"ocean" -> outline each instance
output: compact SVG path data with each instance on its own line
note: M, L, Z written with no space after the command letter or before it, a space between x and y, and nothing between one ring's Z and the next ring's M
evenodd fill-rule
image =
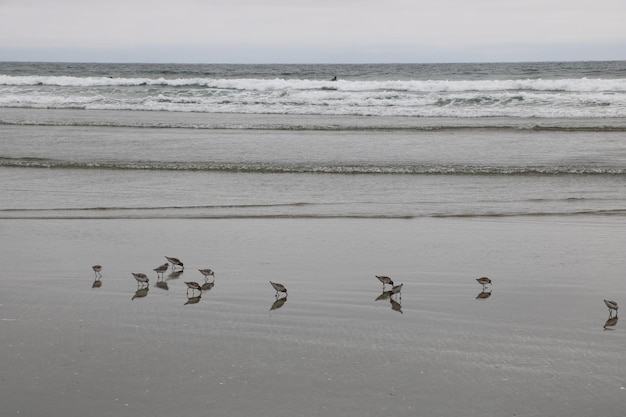
M3 370L0 415L126 417L199 415L273 417L316 416L513 416L622 417L626 401L626 366L622 358L626 332L604 299L623 304L626 234L626 62L583 62L393 65L227 65L10 63L0 63L0 251L4 265L0 277L0 366ZM167 256L180 258L185 267L157 275ZM376 275L389 276L400 289L382 285ZM278 295L268 281L283 283L289 292ZM132 273L145 273L149 282L138 284ZM185 282L197 282L204 290L189 290ZM207 279L197 270L207 268L216 273ZM482 286L475 279L489 277L493 284ZM101 275L93 273L92 265L102 265Z
M0 63L0 218L94 218L343 217L502 216L576 214L625 215L626 197L623 188L626 177L626 62L560 62L551 63L348 65L223 65Z

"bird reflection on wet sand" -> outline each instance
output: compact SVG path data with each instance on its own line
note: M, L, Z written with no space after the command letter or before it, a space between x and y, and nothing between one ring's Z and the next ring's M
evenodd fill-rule
M394 311L396 311L402 314L403 313L401 307L401 299L400 302L395 300L392 298L390 298L391 309Z
M163 290L169 290L169 286L167 282L162 280L160 280L155 283L155 287L159 288Z
M476 297L476 299L486 299L490 297L492 293L492 291L484 291L483 289L483 291L479 293Z
M92 284L92 288L100 288L102 286L102 282L98 276L93 282Z
M383 291L375 300L375 301L379 301L389 299L392 293L390 292L392 291Z
M287 296L283 296L285 297L281 297L275 300L271 306L270 311L278 309L282 307L287 301Z
M215 281L214 280L210 282L206 282L201 285L201 291L207 291L211 290L214 286L215 285Z
M178 279L180 276L184 271L182 270L178 270L180 271L172 271L168 276L167 280L171 280Z
M609 315L609 317L605 323L603 327L604 330L615 330L611 327L617 326L616 325L618 321L618 317L616 316Z
M142 298L147 296L148 295L149 287L146 286L146 287L139 288L135 293L131 300L135 300L137 298Z
M400 312L401 314L403 313L401 309L401 297L397 300L392 297L395 294L390 290L386 291L384 291L373 301L378 301L389 300L391 308L394 311Z
M198 304L201 299L201 294L198 295L189 297L191 296L188 295L187 300L184 305L193 304Z

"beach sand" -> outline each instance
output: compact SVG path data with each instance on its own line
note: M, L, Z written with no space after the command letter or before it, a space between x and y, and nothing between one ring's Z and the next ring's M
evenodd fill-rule
M625 268L626 222L623 218L602 216L507 218L323 219L143 219L0 220L2 260L0 307L2 415L47 416L354 416L623 416L626 397L625 331L621 322L604 329L609 313L602 300L606 298L626 303ZM186 281L204 282L201 267L215 270L215 285L196 304L188 304ZM157 287L153 269L165 262L164 256L178 257L186 264L183 275L165 278L167 289ZM383 274L404 285L400 297L386 298L375 275ZM148 295L135 298L137 286L131 272L143 272L150 276ZM287 285L288 301L272 311L276 298L268 280ZM492 277L491 297L477 298L482 288L474 279L483 276ZM101 287L93 288L93 264L103 264Z

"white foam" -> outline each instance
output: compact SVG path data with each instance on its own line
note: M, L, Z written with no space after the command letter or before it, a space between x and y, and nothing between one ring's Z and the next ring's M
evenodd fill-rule
M276 79L146 78L72 77L64 76L14 76L0 75L0 107L105 109L110 110L155 110L181 112L300 114L439 117L626 117L626 79L590 79L464 80L357 81L341 80L335 82L320 80Z
M119 78L97 77L45 76L16 76L0 75L0 85L11 86L29 86L42 85L66 87L131 86L171 86L175 87L190 86L226 89L261 91L304 90L353 91L396 91L419 92L504 91L530 91L609 92L626 92L626 79L549 79L475 80L459 80L359 81L341 80L334 82L322 80L287 79L223 79L201 78Z

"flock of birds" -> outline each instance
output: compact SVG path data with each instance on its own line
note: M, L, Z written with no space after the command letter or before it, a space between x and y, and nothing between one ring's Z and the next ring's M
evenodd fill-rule
M202 283L194 281L188 281L184 282L187 287L187 302L184 304L194 304L199 302L203 291L208 291L214 286L215 278L215 272L211 269L207 268L198 270L204 278L206 282ZM390 299L392 309L401 313L401 291L404 284L394 285L393 281L387 276L375 276L383 285L383 293L375 300ZM164 273L171 267L172 273L168 276L177 278L184 270L184 263L178 258L165 256L167 262L153 269L157 274L157 281L156 286L164 289L168 289L167 283L164 280ZM277 282L269 281L270 285L275 291L275 296L276 300L273 304L270 310L274 310L283 306L287 300L287 289L284 284ZM132 273L138 287L136 292L132 299L140 298L147 296L148 292L150 279L146 273ZM102 284L101 277L102 265L92 265L95 276L92 288L99 288ZM385 291L386 285L392 286L390 290ZM209 277L213 277L213 281L209 282ZM394 299L395 296L399 297L399 300Z
M201 284L195 281L191 281L185 282L187 289L187 296L188 300L186 304L194 304L199 302L203 291L209 291L214 285L215 272L211 269L207 268L197 270L204 276L205 282ZM184 271L184 264L179 258L165 256L167 262L153 269L157 274L157 286L167 289L167 285L163 283L164 273L171 267L172 273L177 276ZM150 278L145 273L132 273L132 275L137 282L138 288L132 299L143 297L147 295ZM271 286L276 292L276 301L272 307L271 310L281 307L286 302L287 292L287 288L281 283L270 281ZM99 288L102 284L101 278L102 265L92 265L95 276L92 288ZM213 281L209 282L209 277L213 277ZM284 297L279 296L282 293Z
M185 282L187 289L188 302L185 304L191 304L199 302L203 291L209 290L213 287L214 283L215 274L213 270L207 268L198 270L204 277L205 281L203 284L193 281ZM395 285L393 281L389 276L379 275L374 276L383 284L383 292L376 300L386 299L390 299L392 305L392 309L401 312L399 301L393 299L394 296L398 296L401 302L401 291L404 284ZM178 266L180 274L184 270L184 263L177 258L165 256L167 262L153 269L157 274L157 280L163 279L163 275L169 268L170 263L173 273ZM287 289L285 285L277 282L269 281L271 286L276 292L275 296L276 302L272 305L271 310L282 307L286 301L287 297ZM147 289L149 282L149 277L143 273L132 273L138 285L138 290L133 299L147 295ZM609 318L605 324L605 329L617 323L618 302L604 299L604 303L609 308ZM487 292L486 285L492 286L492 280L487 277L480 277L475 280L482 285L482 292L475 298L487 298L491 295L491 291ZM92 265L95 276L93 287L96 288L101 286L101 272L103 267L100 265ZM391 287L391 290L384 291L387 285ZM213 281L209 283L208 278L213 276ZM188 294L191 290L191 296Z

